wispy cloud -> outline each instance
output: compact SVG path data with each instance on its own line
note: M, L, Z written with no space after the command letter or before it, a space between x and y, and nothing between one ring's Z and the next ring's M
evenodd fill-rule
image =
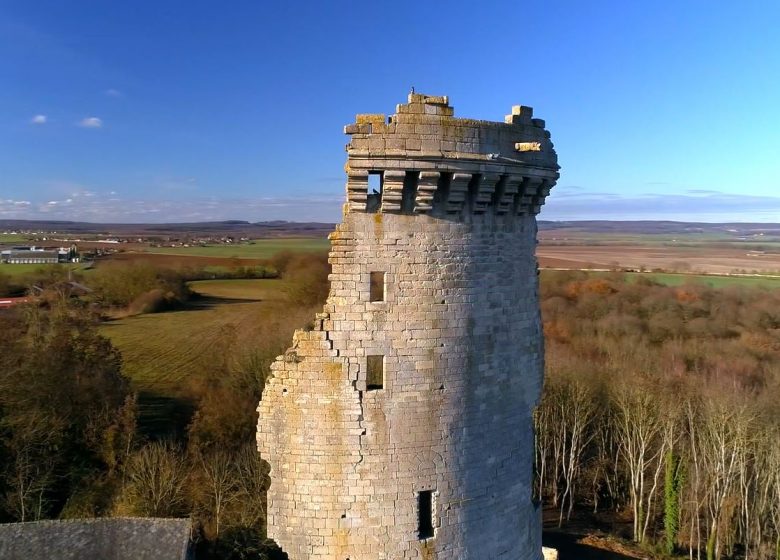
M47 123L47 116L42 114L37 114L30 119L30 124L37 125L42 125Z
M116 222L121 223L140 222L215 221L233 219L242 219L250 221L283 220L336 222L339 218L343 196L338 194L324 196L314 195L291 197L237 198L229 199L188 197L180 200L148 200L128 199L118 196L114 190L107 193L74 194L60 199L51 199L38 202L28 202L24 207L11 200L0 200L0 218L11 219L49 219L100 222Z
M160 176L162 177L155 177L152 182L156 188L165 191L181 191L192 192L198 189L197 179L193 177Z
M39 200L0 200L0 219L49 219L99 222L155 222L214 221L233 219L256 221L277 220L334 222L340 219L343 196L340 192L252 198L225 198L193 195L193 190L159 189L161 199L154 200L130 198L113 190L104 190L62 181L60 192L50 192L47 198ZM629 195L589 192L585 189L562 189L558 193L555 187L539 218L550 220L610 219L615 220L663 220L721 222L780 222L780 196L751 196L712 191L694 193ZM181 180L183 185L189 184L186 177Z
M116 89L112 88L108 89L103 92L106 96L118 98L123 96L122 92Z
M756 196L727 193L715 190L691 189L679 194L649 193L638 195L622 195L613 193L567 192L556 193L555 187L542 212L543 219L577 220L582 219L657 220L671 219L685 221L767 221L780 222L780 197L770 196Z
M685 193L696 195L717 195L724 194L721 191L706 189L687 189Z
M78 122L78 126L85 128L102 128L104 122L100 118L96 117L87 117Z

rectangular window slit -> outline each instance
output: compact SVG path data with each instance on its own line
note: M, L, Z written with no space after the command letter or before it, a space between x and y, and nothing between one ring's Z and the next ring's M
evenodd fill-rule
M381 205L383 186L383 171L369 171L368 178L368 186L367 197L366 212L371 213L375 213L379 211Z
M376 271L370 273L370 302L380 302L385 301L385 273Z
M384 355L367 355L367 375L366 386L367 390L379 390L383 389L384 383Z
M478 196L479 187L482 181L482 177L481 174L473 174L469 182L467 189L467 194L466 205L467 213L473 213L476 207L476 203Z
M418 493L418 539L423 540L434 537L433 506L433 490L426 490Z
M402 188L401 212L407 214L413 213L415 204L416 193L418 185L420 173L419 171L406 171Z

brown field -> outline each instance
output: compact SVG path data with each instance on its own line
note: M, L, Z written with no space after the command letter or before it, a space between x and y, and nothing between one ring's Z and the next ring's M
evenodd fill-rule
M576 269L621 267L639 270L641 267L648 270L659 269L683 272L718 274L728 274L737 272L750 273L777 273L780 269L780 253L751 253L748 249L729 247L709 247L705 244L698 246L645 246L628 244L600 245L547 245L542 242L536 250L541 268L572 268Z

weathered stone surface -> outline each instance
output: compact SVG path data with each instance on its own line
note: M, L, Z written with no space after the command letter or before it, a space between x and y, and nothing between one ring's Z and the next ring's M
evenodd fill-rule
M110 518L0 524L0 557L4 560L185 560L190 558L192 525L190 519Z
M331 286L324 312L318 315L312 331L296 331L291 350L296 360L277 359L259 407L258 449L271 466L271 485L268 496L268 530L293 560L396 560L417 558L447 560L541 560L541 515L531 499L533 451L532 411L541 393L543 348L537 289L535 212L558 176L557 160L551 144L540 128L451 118L447 98L414 94L390 119L396 131L369 134L348 144L348 200L343 221L331 236ZM489 153L517 159L514 143L531 139L542 143L546 150L529 155L533 163L489 158ZM433 537L420 538L419 494L432 491L431 518ZM373 141L378 134L386 146L400 135L406 135L404 154L389 153L390 148L364 151L355 141ZM371 273L384 272L384 301L371 301ZM383 173L382 193L366 193L368 173ZM451 141L468 151L449 156L434 148ZM380 389L368 371L368 363L385 365ZM530 108L519 107L512 116L530 121ZM400 128L411 123L413 132Z
M541 143L537 142L520 142L515 144L515 149L519 152L536 152L541 151Z

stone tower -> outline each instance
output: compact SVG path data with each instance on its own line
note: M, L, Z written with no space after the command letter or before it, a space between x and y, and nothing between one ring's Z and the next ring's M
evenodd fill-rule
M455 118L447 98L412 93L393 115L362 114L347 128L347 198L342 222L330 236L331 289L323 313L317 315L312 330L296 331L292 347L275 361L259 407L258 449L271 466L271 484L268 494L268 532L294 560L398 560L411 558L449 560L537 560L541 558L541 516L531 497L533 452L532 410L539 399L543 375L543 344L538 301L535 217L559 175L556 155L543 120L533 118L530 107L516 106L503 123Z

